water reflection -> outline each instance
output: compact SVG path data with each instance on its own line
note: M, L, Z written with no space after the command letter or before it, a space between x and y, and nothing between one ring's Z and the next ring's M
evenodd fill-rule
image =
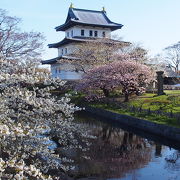
M180 170L180 151L177 150L175 151L170 155L165 158L166 162L165 167L166 168L172 171L177 170L177 171Z
M86 174L86 170L90 171L89 167L94 169L94 164L96 167L96 172L93 172L94 174L104 178L113 177L122 177L126 173L135 169L144 167L148 163L151 158L151 153L152 149L148 142L144 139L132 134L117 128L113 128L108 126L102 127L97 126L94 130L93 135L96 135L97 139L93 140L88 152L85 152L85 155L89 157L89 160L86 160L86 162L78 162L79 171L82 171L83 166L83 174Z
M107 179L112 180L121 180L119 179L127 180L136 179L140 180L169 179L179 179L178 173L180 173L180 151L170 148L161 144L159 141L155 142L139 136L129 131L124 130L117 126L112 124L102 123L94 118L92 117L87 117L87 115L79 114L77 119L77 123L90 134L95 138L88 139L88 148L84 146L83 148L71 148L64 150L60 147L57 151L61 157L66 157L72 159L74 163L70 162L73 167L69 172L68 170L68 175L74 178L83 180L87 178L92 177L97 180L103 180Z

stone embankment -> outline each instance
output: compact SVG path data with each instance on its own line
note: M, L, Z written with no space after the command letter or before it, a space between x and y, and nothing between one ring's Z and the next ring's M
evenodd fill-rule
M161 124L159 124L145 120L130 116L116 113L106 110L98 108L90 107L91 106L86 106L84 110L93 114L119 123L132 127L143 130L143 131L147 131L147 132L162 136L163 137L176 141L180 142L180 128L177 128Z

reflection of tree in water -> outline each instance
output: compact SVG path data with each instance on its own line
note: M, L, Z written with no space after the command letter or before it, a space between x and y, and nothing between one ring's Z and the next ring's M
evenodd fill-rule
M128 132L126 132L118 128L109 127L108 125L104 127L97 127L93 129L93 133L97 138L91 141L91 145L88 151L84 152L83 155L84 158L80 158L76 159L75 161L78 165L76 169L78 174L82 176L92 176L92 175L104 178L113 177L121 177L125 175L125 173L131 172L136 169L144 167L151 159L151 148L146 140ZM82 157L82 154L78 154L81 156Z
M165 168L166 168L172 171L176 171L180 169L180 151L177 150L172 153L172 154L165 158L166 164L165 163Z
M162 145L158 143L156 143L155 146L155 156L157 157L161 157L163 155L161 153L162 149Z

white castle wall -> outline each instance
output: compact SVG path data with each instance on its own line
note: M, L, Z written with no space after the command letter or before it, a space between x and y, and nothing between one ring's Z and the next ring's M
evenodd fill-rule
M65 32L67 38L71 38L75 36L81 36L81 30L84 30L84 36L82 37L95 37L94 35L94 31L97 31L98 33L97 39L98 38L103 38L103 32L105 32L105 37L110 38L111 38L111 30L108 28L100 28L96 27L82 26L75 26L71 28L70 28L67 30ZM89 36L89 31L92 30L93 32L93 36Z
M65 45L58 48L58 56L66 55L71 54L75 51L76 47L76 44L78 43L70 43L72 44Z
M71 67L69 68L70 70L69 71L67 67L65 68L63 68L63 65L57 64L52 64L51 67L51 74L52 78L58 78L58 77L63 80L77 80L82 78L83 73L81 72L76 72L70 69L73 69Z
M95 37L94 34L95 31L97 31L97 35L96 38L103 38L103 32L105 32L105 37L110 38L111 38L111 30L107 28L99 28L83 26L75 26L71 28L69 28L69 29L65 31L65 34L67 38L80 37ZM62 47L58 48L58 56L71 54L73 53L75 49L75 45L77 44L74 43L69 44L64 46L60 46ZM92 30L93 34L92 36L89 36L89 31ZM84 30L84 36L81 36L81 30Z

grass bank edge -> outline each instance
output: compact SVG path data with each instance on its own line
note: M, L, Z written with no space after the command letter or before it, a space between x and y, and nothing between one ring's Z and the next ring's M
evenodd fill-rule
M90 103L92 104L86 104L95 108L99 108L102 109L116 113L130 116L145 120L147 120L155 123L162 124L175 127L180 128L180 124L178 120L174 118L171 118L166 116L154 114L152 113L153 114L141 113L135 112L131 112L126 109L118 108L114 108L110 105L104 104L94 104Z

